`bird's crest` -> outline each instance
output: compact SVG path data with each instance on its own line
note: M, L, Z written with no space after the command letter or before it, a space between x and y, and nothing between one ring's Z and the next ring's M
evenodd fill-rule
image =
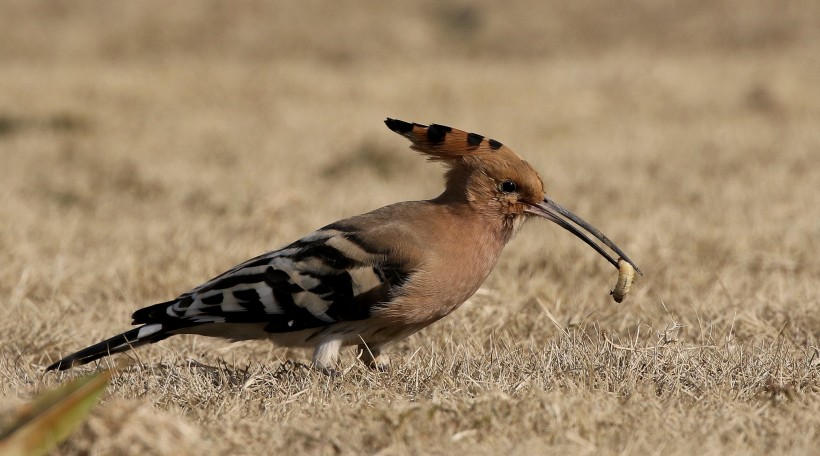
M534 200L540 201L544 195L543 183L533 168L516 153L498 141L476 133L470 133L439 124L424 125L388 118L384 123L392 130L412 141L412 148L426 155L430 160L443 162L449 169L445 176L447 195L464 195L471 199L488 202L493 198L499 184L506 180L510 180L516 183L522 193ZM471 179L471 176L482 176L485 178ZM482 193L482 198L476 195Z
M437 124L424 125L395 119L387 118L384 123L393 131L412 141L412 148L426 155L432 160L441 161L453 165L468 157L473 157L481 159L494 159L513 158L522 160L517 154L498 141L476 133L470 133L443 125Z

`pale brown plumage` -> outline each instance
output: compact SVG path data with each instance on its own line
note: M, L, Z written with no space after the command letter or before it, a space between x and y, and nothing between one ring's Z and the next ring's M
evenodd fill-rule
M494 267L505 245L527 217L542 216L573 232L617 267L617 261L569 222L571 221L596 237L626 261L634 265L623 252L597 230L546 197L543 182L532 167L511 150L493 139L435 124L429 126L387 119L387 127L411 140L414 149L448 167L444 192L435 199L394 204L331 224L283 248L251 259L173 300L141 309L133 314L133 324L143 325L73 354L47 367L62 370L178 334L199 334L236 340L268 338L281 345L315 347L313 364L322 371L331 372L343 345L359 345L364 362L375 368L385 368L388 361L382 350L384 345L418 331L452 312L477 290Z

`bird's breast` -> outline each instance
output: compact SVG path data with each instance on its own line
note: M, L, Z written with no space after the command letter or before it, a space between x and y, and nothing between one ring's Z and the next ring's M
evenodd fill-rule
M463 223L448 233L440 232L424 248L424 257L417 270L413 272L396 297L382 309L380 317L385 318L399 325L426 326L451 313L475 293L493 269L505 243L503 239L473 224Z

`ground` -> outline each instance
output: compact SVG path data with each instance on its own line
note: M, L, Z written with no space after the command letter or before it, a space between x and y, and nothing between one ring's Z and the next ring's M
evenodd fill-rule
M820 445L820 57L820 5L816 2L739 1L517 2L195 2L6 2L0 21L0 321L0 410L7 411L40 391L110 365L119 370L93 417L54 454L304 454L782 454L810 454ZM59 357L128 328L133 309L171 298L243 260L286 244L329 222L397 201L433 197L441 190L441 168L420 158L381 123L387 116L423 123L442 123L498 139L526 158L541 173L551 197L593 223L628 252L645 273L622 305L609 297L617 272L580 241L546 221L524 226L480 291L454 314L391 348L394 367L388 374L368 371L346 350L343 376L333 379L304 367L310 354L257 342L233 344L186 335L91 366L44 375L43 368Z

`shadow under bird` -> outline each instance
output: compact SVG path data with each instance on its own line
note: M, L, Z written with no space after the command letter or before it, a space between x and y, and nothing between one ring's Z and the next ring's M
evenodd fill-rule
M632 261L600 231L547 197L541 178L525 160L498 141L437 124L427 126L388 118L385 122L390 129L412 141L412 148L447 167L444 192L432 200L397 203L363 214L332 223L284 247L249 260L171 300L134 311L132 324L138 327L74 353L49 366L47 370L63 370L179 334L196 334L236 340L268 339L281 346L314 347L312 364L323 372L334 373L341 346L358 345L361 358L370 368L386 369L390 361L383 350L387 344L410 335L448 315L475 293L494 267L503 248L526 219L544 217L576 235L618 269L618 262L580 229L590 234L639 271Z

